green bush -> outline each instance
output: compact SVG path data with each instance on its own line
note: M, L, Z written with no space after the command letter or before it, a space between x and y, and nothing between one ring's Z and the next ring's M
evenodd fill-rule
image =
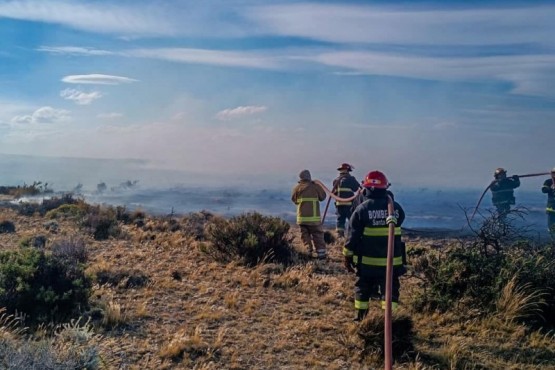
M238 260L246 265L251 266L265 262L276 262L286 264L292 263L293 252L291 245L291 241L288 236L289 224L279 218L264 216L258 213L247 213L230 219L214 218L206 225L206 236L209 243L207 252L222 261L227 262L233 260Z
M68 218L75 219L79 219L85 215L86 211L84 208L76 204L64 204L54 209L50 210L46 212L45 217L49 219Z
M58 322L65 320L88 306L88 301L90 282L84 273L82 259L71 256L66 252L60 252L59 247L54 246L55 253L48 254L41 250L32 248L0 252L0 306L6 307L8 313L21 312L26 314L30 324L41 322L50 321Z

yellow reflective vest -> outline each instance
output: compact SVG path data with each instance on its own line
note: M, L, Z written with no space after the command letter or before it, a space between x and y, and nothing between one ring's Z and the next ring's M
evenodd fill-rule
M291 199L297 206L297 224L302 225L316 225L321 223L320 208L319 202L326 199L326 193L320 186L311 181L305 180L300 180L297 185L293 189Z

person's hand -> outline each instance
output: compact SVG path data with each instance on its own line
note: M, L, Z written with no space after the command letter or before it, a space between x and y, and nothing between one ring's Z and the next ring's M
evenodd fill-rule
M352 256L344 256L344 266L348 272L353 273L355 272L353 258Z
M512 177L515 181L519 180L519 176L517 175L513 175Z
M389 215L386 219L386 224L388 225L392 223L395 225L397 225L397 221L398 221L396 217L392 215Z

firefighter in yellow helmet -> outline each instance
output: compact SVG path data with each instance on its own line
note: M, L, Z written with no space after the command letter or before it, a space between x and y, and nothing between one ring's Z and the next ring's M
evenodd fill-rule
M340 167L338 168L339 174L337 178L333 182L333 193L341 198L349 198L353 196L359 188L360 186L355 177L349 173L355 168L347 163L342 163ZM336 230L339 236L343 238L345 231L345 226L351 215L351 211L352 201L344 202L346 201L335 201L336 213Z
M321 223L320 210L320 201L326 200L326 193L322 188L311 180L311 173L307 170L302 170L299 175L300 179L297 184L293 189L291 199L297 206L297 224L300 226L302 242L310 256L315 248L319 259L326 259L326 248L324 238L324 231Z

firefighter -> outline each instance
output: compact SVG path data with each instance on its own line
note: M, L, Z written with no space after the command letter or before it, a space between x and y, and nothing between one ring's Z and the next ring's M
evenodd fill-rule
M498 214L502 217L506 216L510 210L510 206L515 204L514 190L520 186L520 180L518 176L514 175L510 177L507 177L507 171L503 168L497 168L494 173L494 179L490 185L490 187L492 194L492 204L496 207Z
M381 299L381 306L385 310L385 294L386 272L388 241L388 225L393 222L396 226L395 231L393 269L392 300L392 308L397 308L399 300L399 292L400 286L399 277L405 273L405 251L404 244L401 240L401 226L405 217L404 211L398 203L394 202L394 215L388 215L388 191L389 183L385 175L379 171L370 171L362 183L364 200L354 211L350 220L350 233L343 251L345 268L350 272L356 272L355 295L355 308L357 312L356 321L362 320L368 312L370 298L378 294Z
M300 227L302 241L308 253L312 256L314 248L319 259L326 259L326 248L324 238L324 231L321 223L320 210L320 201L326 200L326 193L322 188L311 180L311 173L307 170L300 171L298 184L293 188L291 199L297 206L297 223Z
M349 198L353 196L360 186L355 177L350 174L354 168L354 167L347 163L342 163L340 167L338 168L339 174L337 178L333 182L333 193L342 198ZM345 234L345 225L351 215L351 211L352 201L347 202L341 201L343 202L335 201L336 213L336 229L338 236L343 237Z
M552 239L555 240L555 166L551 171L551 178L546 180L545 181L542 187L542 192L547 194L547 204L546 208L548 229L550 233Z

